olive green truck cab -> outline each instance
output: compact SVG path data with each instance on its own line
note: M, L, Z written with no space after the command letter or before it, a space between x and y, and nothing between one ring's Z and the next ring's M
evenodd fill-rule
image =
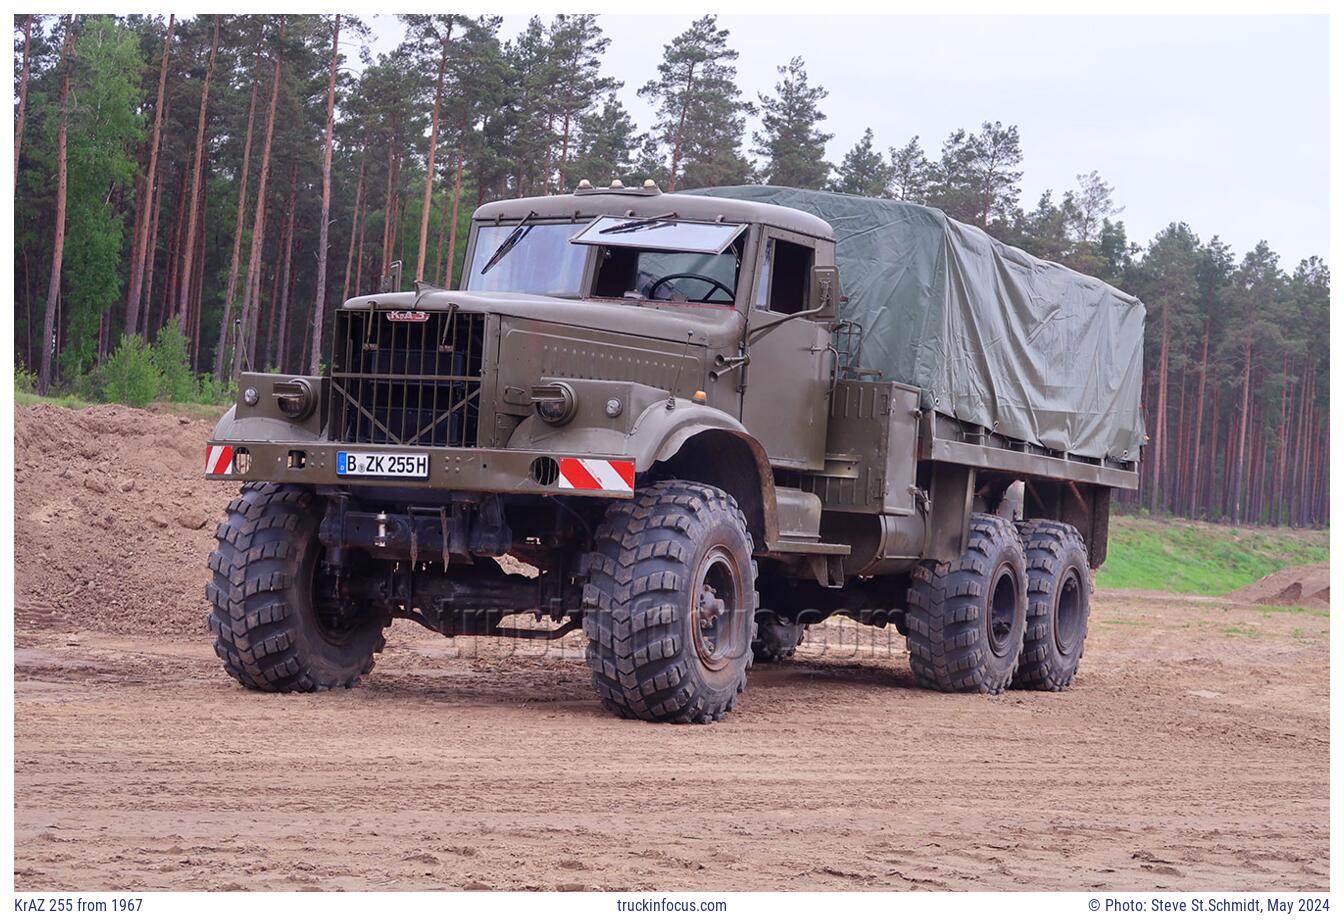
M817 214L762 201L582 184L575 194L489 203L474 213L460 291L429 287L357 296L339 307L325 375L241 374L236 405L221 419L207 448L206 476L242 484L219 530L207 591L216 650L229 673L250 689L288 691L353 686L371 667L392 619L405 617L446 636L477 635L532 640L583 630L595 688L605 707L626 718L701 723L723 718L745 687L749 665L791 656L805 628L837 613L904 633L918 682L935 690L997 693L1009 687L1062 690L1074 677L1086 635L1091 570L1105 558L1110 490L1136 487L1136 457L1085 457L975 424L932 404L930 390L861 365L866 331L846 315L848 278L837 264L837 231Z

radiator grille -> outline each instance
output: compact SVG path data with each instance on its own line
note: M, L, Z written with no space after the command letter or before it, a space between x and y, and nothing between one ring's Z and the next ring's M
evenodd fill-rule
M393 321L388 313L408 315L408 311L365 310L355 311L339 310L336 315L331 372L332 393L330 427L333 437L345 442L430 447L476 446L486 315L453 311L426 311L425 321Z

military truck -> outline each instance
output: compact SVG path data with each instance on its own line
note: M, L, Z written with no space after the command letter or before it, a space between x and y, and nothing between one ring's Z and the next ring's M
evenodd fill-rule
M917 682L938 691L1064 690L1076 675L1087 632L1091 572L1105 560L1110 490L1135 488L1143 428L1139 409L1143 304L1105 284L1031 257L927 207L764 186L664 195L655 185L594 187L585 181L571 194L486 203L473 214L460 291L429 286L357 296L336 309L329 362L323 376L241 373L236 404L220 421L207 447L206 476L243 484L218 529L207 592L215 648L229 675L256 691L312 691L352 686L371 670L392 620L403 617L443 635L552 640L582 628L597 697L615 715L654 721L709 724L735 708L752 664L789 657L806 628L836 614L904 633Z

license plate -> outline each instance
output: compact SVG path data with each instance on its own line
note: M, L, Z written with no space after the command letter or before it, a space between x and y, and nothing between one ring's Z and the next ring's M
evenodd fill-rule
M410 478L424 479L429 477L429 456L425 454L407 453L382 453L343 451L337 451L337 473L341 476L356 476Z

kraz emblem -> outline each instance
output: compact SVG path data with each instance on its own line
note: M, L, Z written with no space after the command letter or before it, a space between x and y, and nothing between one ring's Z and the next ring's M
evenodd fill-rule
M390 311L385 315L389 321L398 322L412 322L421 323L426 322L429 318L429 313L422 311Z

